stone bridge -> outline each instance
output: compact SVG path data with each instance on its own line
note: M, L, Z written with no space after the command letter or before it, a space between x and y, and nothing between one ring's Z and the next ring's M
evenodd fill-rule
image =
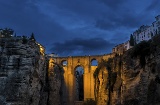
M76 80L75 71L77 67L81 66L83 69L84 70L83 75L83 87L84 93L83 100L90 99L95 99L94 94L94 79L93 74L95 70L96 69L98 64L102 59L107 60L115 55L112 54L107 54L103 55L87 56L74 56L62 57L58 57L50 58L49 64L50 64L49 68L53 68L53 63L50 62L54 62L63 65L64 72L64 76L63 93L63 100L66 105L74 105L75 102L80 101L77 97L76 86ZM97 63L96 65L92 64L92 61L97 61Z

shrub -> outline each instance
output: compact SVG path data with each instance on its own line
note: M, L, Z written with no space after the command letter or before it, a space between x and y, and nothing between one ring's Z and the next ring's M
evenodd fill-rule
M22 40L22 44L27 44L28 40L25 35L24 37L23 35Z
M134 47L131 53L131 57L133 58L134 57L139 57L140 59L141 68L142 67L144 67L146 63L145 58L147 56L150 54L150 43L152 42L148 41L149 42L145 41L143 41L141 42Z
M106 61L102 59L100 63L98 65L96 69L93 74L94 78L98 77L99 71L100 73L101 68L105 67L105 63Z

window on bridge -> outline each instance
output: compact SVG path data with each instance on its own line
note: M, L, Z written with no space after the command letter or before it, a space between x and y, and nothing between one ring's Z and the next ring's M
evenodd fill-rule
M98 66L98 61L96 59L92 59L91 62L91 66Z
M63 60L61 64L63 65L61 66L67 66L67 61L65 60Z
M81 66L77 66L75 69L75 78L76 82L75 80L76 85L75 83L76 87L76 101L83 101L84 99L84 86L83 88L84 84L83 77L84 72L84 68Z

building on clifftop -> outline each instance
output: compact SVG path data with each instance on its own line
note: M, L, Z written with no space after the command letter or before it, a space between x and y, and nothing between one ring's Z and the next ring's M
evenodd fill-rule
M133 31L133 36L135 40L135 43L138 43L136 44L140 43L140 42L145 40L146 41L150 40L152 37L158 34L160 34L160 15L159 15L155 17L156 19L157 20L153 22L152 25L148 26L146 25L142 25L139 29L134 32Z

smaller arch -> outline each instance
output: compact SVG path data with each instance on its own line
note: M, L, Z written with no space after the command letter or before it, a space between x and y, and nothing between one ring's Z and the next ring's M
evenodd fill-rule
M67 66L68 63L67 60L62 60L61 63L62 66Z
M91 61L91 66L97 66L98 64L98 62L94 57Z

